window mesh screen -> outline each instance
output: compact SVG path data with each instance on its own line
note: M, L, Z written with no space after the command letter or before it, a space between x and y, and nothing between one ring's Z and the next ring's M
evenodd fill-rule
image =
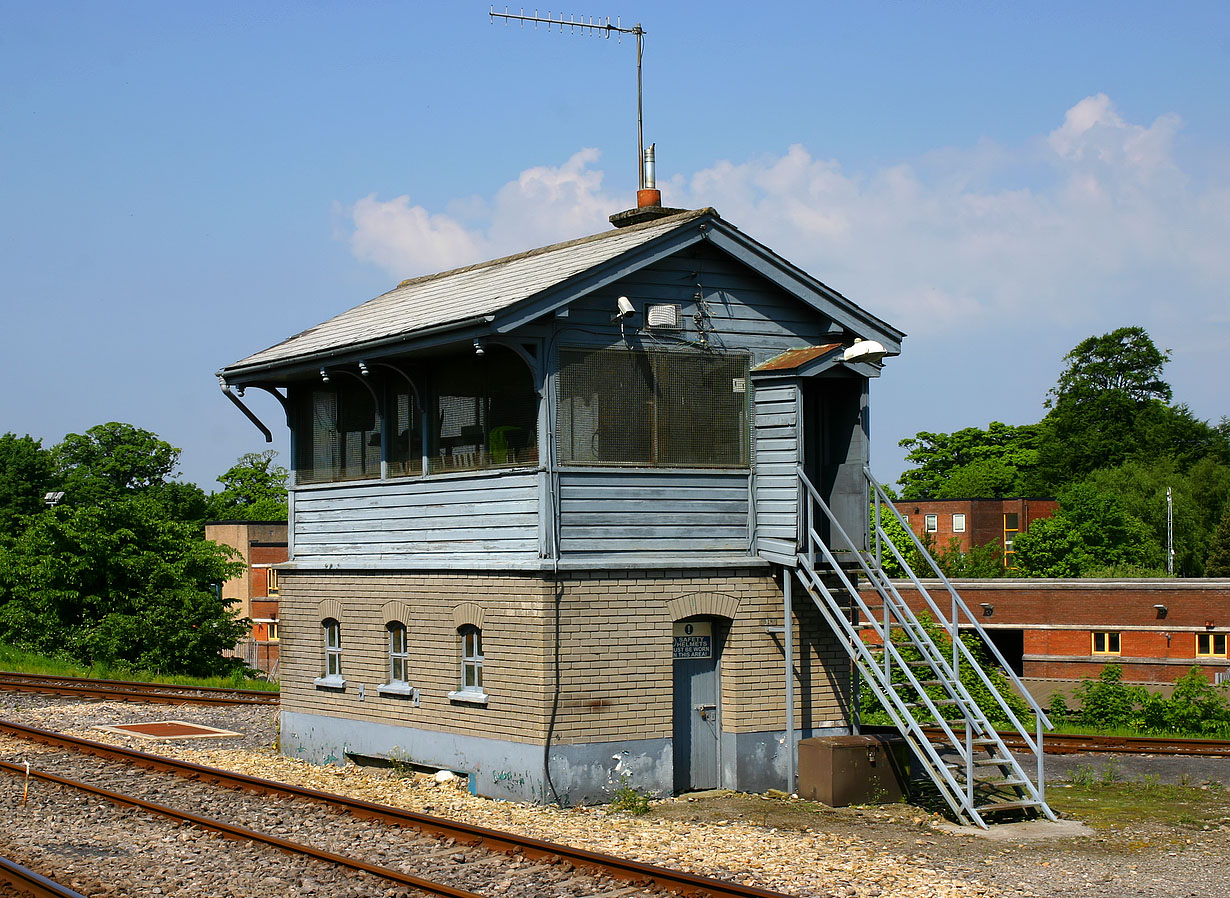
M471 354L445 359L432 368L432 381L435 404L433 443L430 463L432 472L532 464L537 462L537 398L530 369L513 351L503 347L489 346L482 356Z
M298 482L322 482L380 477L381 425L374 397L362 383L318 387L307 392L301 401L300 412L304 419L297 429L296 473Z
M621 464L672 467L744 467L748 466L747 405L748 358L742 355L608 349L600 350L560 350L560 390L558 438L561 462L572 464Z
M390 392L389 406L390 422L389 451L389 476L412 476L422 472L422 414L419 404L408 387L400 386Z

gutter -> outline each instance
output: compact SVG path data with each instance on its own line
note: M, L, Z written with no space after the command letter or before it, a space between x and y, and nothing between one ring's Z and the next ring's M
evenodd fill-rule
M486 314L402 334L315 352L306 355L296 356L244 366L238 364L224 368L217 372L218 377L242 377L286 367L290 365L310 367L322 361L336 357L404 343L420 338L477 325L490 325L495 319L495 314Z

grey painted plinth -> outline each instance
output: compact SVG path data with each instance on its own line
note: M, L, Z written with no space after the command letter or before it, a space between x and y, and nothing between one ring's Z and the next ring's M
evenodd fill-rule
M542 745L453 734L403 726L287 711L281 713L281 753L319 764L343 764L348 754L385 758L467 774L472 792L488 797L544 804L557 802L565 806L606 802L623 783L657 798L671 794L673 787L673 746L669 738L616 741L552 746L549 783L544 773ZM721 747L721 787L754 793L786 787L785 731L738 734L723 733ZM835 727L801 731L798 737L848 734L848 728Z
M341 764L349 754L400 760L419 765L452 770L469 775L471 791L483 796L543 804L557 802L569 805L604 803L624 781L638 790L657 796L669 795L672 787L672 747L669 738L552 746L549 784L544 773L542 745L454 734L388 724L285 711L281 715L281 753L319 764Z
M740 733L723 733L721 747L722 787L748 793L760 793L772 789L794 792L795 784L786 782L787 773L786 734L784 730L773 732ZM847 735L850 731L849 727L827 727L802 730L796 733L796 747L799 739L816 736Z

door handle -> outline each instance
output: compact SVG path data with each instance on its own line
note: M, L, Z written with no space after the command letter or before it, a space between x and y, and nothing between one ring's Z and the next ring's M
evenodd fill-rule
M695 706L695 710L699 712L702 720L709 720L709 711L716 711L717 707L715 704L701 704Z

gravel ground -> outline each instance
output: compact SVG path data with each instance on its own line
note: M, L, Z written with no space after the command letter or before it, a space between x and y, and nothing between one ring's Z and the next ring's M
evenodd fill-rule
M1230 797L1214 784L1207 794L1226 805L1220 825L1166 824L1131 815L1081 836L1038 835L1027 828L997 827L992 838L953 831L941 818L905 805L832 809L811 803L721 792L656 802L644 817L608 813L604 808L550 809L482 799L428 777L354 767L320 768L273 754L277 710L87 702L0 693L0 717L248 773L654 863L742 881L794 895L884 898L931 896L1154 898L1177 896L1230 898L1223 867L1230 858ZM1085 777L1193 784L1230 782L1230 760L1062 756L1048 759L1048 778L1057 790L1065 779ZM242 738L153 742L91 730L92 726L170 719L201 723L244 733ZM8 758L21 751L19 742L2 741L0 752Z

